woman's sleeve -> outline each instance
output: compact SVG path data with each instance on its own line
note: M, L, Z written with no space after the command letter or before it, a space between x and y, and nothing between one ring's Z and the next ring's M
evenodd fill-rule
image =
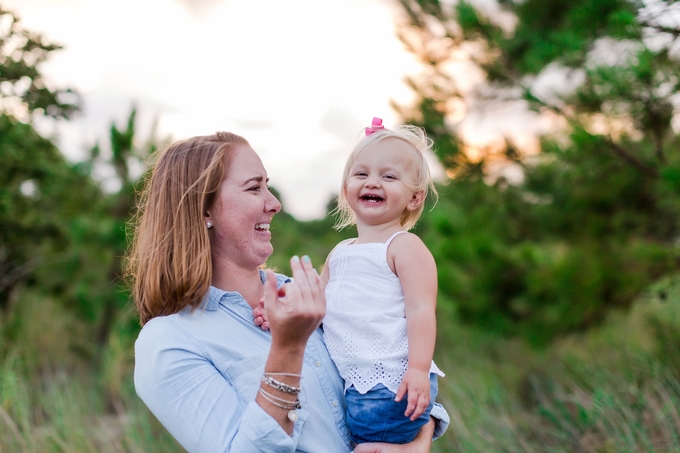
M254 401L245 403L208 358L208 354L185 333L166 319L152 320L144 327L135 345L135 363L134 382L137 393L151 411L176 440L190 453L243 452L295 452L299 430L296 429L292 437Z
M442 436L448 427L450 423L450 419L449 415L441 404L435 403L429 415L435 419L435 430L433 436L433 440L438 438Z

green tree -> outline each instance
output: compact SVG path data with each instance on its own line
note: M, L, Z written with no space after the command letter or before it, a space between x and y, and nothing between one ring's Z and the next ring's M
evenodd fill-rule
M499 1L494 8L485 3L401 0L406 20L400 33L403 42L424 64L424 72L408 80L417 97L411 106L395 106L407 122L423 125L438 145L438 156L453 180L442 190L444 197L435 214L420 225L440 264L443 296L454 302L462 319L506 332L522 331L538 342L568 330L585 328L601 320L611 307L626 307L649 281L677 267L677 252L673 245L678 233L680 206L680 142L672 124L678 113L680 61L677 50L680 32L677 22L678 3L670 1L598 0ZM461 120L495 113L492 108L510 104L524 107L553 126L541 138L542 155L529 158L513 135L505 136L503 146L491 146L473 153L460 127ZM523 170L524 183L510 186L502 176L486 186L497 163L516 164Z
M42 35L24 29L16 15L0 7L0 87L0 109L4 112L23 119L36 113L41 113L54 118L67 118L79 109L80 98L77 92L70 88L50 88L40 72L39 65L46 60L52 52L61 49L61 46L48 42Z
M105 194L102 198L102 218L107 220L100 230L98 242L108 254L108 268L104 272L107 278L89 289L89 297L94 297L98 302L97 329L95 337L98 344L103 345L107 342L112 326L116 322L121 309L128 307L126 319L127 328L137 332L138 325L129 297L129 293L122 283L122 259L127 246L126 228L137 204L138 186L145 181L140 177L146 170L147 162L163 141L157 137L155 124L149 139L142 141L137 132L137 108L133 107L122 129L112 122L109 129L108 153L102 153L102 146L98 143L91 148L89 158L86 163L89 175L96 166L107 166L113 168L118 189Z
M38 135L31 125L22 123L7 114L0 114L0 159L2 166L0 173L0 308L5 308L11 299L12 290L22 282L29 282L35 279L37 270L45 270L46 265L52 271L62 265L64 256L58 255L68 247L70 231L76 227L76 220L86 209L96 206L98 189L92 181L67 162L57 148L48 140ZM52 288L59 290L60 284L55 283Z
M66 118L77 110L79 99L72 89L49 89L37 68L58 46L47 43L42 36L23 29L15 15L0 8L0 123L0 160L2 167L0 174L0 308L6 308L16 285L34 278L36 270L59 261L53 253L66 247L69 225L67 219L77 215L80 203L89 203L97 188L75 168L69 164L51 142L39 136L30 123L22 123L17 116L29 121L34 115L44 114L57 118Z

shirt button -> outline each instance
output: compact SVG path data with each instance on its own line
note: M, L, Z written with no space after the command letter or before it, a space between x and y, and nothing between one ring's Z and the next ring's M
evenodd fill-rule
M314 364L315 364L315 366L319 367L321 366L321 362L317 360Z
M331 403L333 407L337 407L338 405L338 401L334 401Z

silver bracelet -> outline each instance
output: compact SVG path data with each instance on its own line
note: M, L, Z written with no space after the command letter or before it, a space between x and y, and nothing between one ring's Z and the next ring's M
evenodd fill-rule
M281 373L264 373L260 381L274 388L283 392L298 395L301 391L301 387L296 387L279 381L270 376L270 374L291 376L299 376L297 375L292 375Z
M286 409L301 409L301 404L299 399L292 401L281 398L274 395L268 392L261 388L260 387L259 391L267 400L281 408Z
M290 401L279 398L267 392L260 388L259 393L268 401L275 406L285 410L288 410L287 417L291 422L295 423L298 419L298 415L295 409L301 409L301 405L299 400L294 401ZM276 400L284 402L288 404L281 404Z

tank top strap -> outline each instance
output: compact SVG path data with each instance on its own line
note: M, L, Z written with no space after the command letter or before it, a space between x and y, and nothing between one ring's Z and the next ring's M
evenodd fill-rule
M394 238L399 235L403 233L407 233L408 232L403 230L395 233L387 239L387 240L384 244L386 248L387 248Z

